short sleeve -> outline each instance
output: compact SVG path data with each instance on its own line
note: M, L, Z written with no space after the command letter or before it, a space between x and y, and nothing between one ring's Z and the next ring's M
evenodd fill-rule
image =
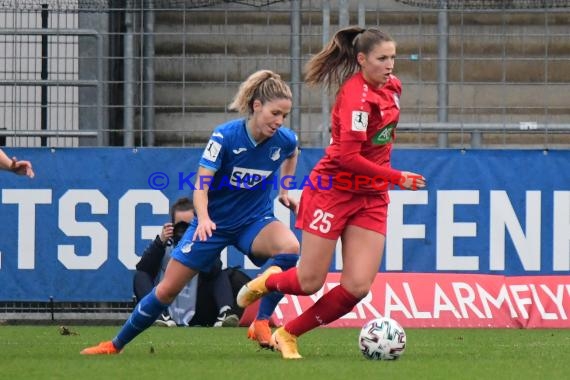
M294 155L298 147L298 137L296 133L292 130L288 128L288 132L286 135L288 140L287 149L287 153L286 157L288 158Z
M223 135L216 129L212 134L204 150L201 159L200 157L199 165L212 170L215 172L221 167L224 148L223 144L224 142Z

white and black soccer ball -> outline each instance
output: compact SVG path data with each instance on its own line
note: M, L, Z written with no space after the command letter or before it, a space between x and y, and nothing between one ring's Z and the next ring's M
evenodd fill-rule
M359 347L362 353L367 359L376 360L394 360L399 358L404 352L406 345L406 333L400 324L391 318L383 317L371 320L364 325L359 334Z

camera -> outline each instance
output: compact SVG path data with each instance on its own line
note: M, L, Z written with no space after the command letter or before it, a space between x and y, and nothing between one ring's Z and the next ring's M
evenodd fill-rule
M181 239L189 226L189 223L188 223L184 221L180 221L173 225L173 234L172 238L168 239L167 244L168 246L173 245L175 246Z

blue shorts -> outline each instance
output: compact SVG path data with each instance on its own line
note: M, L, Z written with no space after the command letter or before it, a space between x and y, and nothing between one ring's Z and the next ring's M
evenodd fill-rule
M204 241L191 241L196 230L197 222L195 218L176 247L172 250L171 257L188 267L194 270L204 272L210 272L222 250L228 246L233 245L253 262L256 266L260 266L264 265L268 258L259 258L252 256L251 249L254 240L262 229L270 223L278 220L271 214L229 233L224 231L214 230L212 236Z

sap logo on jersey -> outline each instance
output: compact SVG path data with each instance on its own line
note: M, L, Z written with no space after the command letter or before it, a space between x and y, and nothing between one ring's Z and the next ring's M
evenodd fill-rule
M233 169L230 180L231 184L237 187L244 188L250 188L258 184L272 174L271 171L255 169L239 167L235 166Z

